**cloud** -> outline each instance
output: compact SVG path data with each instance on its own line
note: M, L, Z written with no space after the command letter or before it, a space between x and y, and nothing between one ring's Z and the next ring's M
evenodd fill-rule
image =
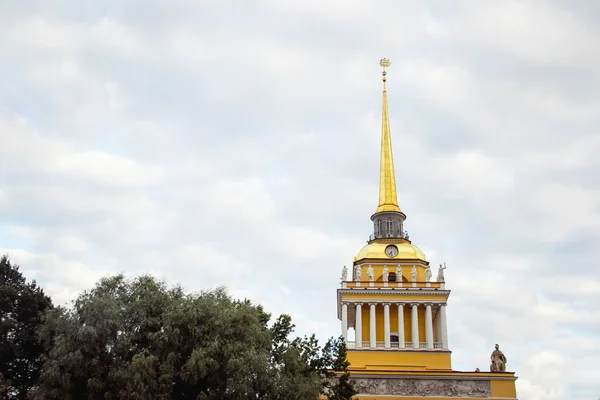
M447 284L452 290L447 317L455 370L485 369L494 343L500 344L517 376L519 399L582 399L598 396L597 374L599 281L597 242L600 238L600 200L596 175L600 146L597 131L600 115L597 8L594 2L528 4L463 1L443 6L436 2L371 4L359 2L260 1L252 4L200 3L182 0L166 6L163 2L109 1L96 6L64 0L49 5L41 1L0 5L0 52L9 56L0 67L3 88L0 100L0 248L62 305L104 275L122 272L131 275L149 272L194 291L226 284L232 294L265 304L269 312L293 314L300 334L315 332L322 338L340 333L335 311L335 291L342 265L349 265L371 232L370 218L377 198L381 92L377 59L389 56L388 94L399 197L411 238L435 265L447 261Z

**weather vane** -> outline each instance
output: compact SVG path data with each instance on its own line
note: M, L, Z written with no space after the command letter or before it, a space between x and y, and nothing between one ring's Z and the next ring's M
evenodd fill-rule
M386 90L386 77L387 73L385 69L391 65L391 64L390 60L386 58L382 58L380 61L380 66L383 68L382 77L383 75L384 91Z

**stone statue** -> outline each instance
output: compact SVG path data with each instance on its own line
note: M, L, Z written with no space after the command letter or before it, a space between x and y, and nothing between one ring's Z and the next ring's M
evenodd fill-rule
M344 265L342 270L341 277L341 281L343 282L347 280L347 278L348 270L346 265Z
M362 271L361 266L357 265L354 270L355 272L355 281L361 281L361 277Z
M404 233L404 237L406 240L410 240L409 237L409 235L407 231L405 229Z
M411 276L412 282L416 282L417 280L417 273L416 266L413 266L412 270L411 271Z
M490 358L491 358L490 372L506 372L506 366L507 360L503 352L499 350L499 345L495 343L495 349L492 353Z
M425 278L426 282L430 282L432 277L432 274L430 266L429 265L426 267L425 274Z
M372 267L373 266L369 266L369 268L367 270L367 275L369 278L369 279L371 282L374 281L374 271Z
M383 281L386 282L388 281L389 276L388 267L386 266L384 266L382 274Z
M396 269L396 278L397 282L402 282L402 268L401 266L397 266Z
M444 271L446 268L445 262L444 265L440 264L438 271L437 280L437 282L445 282Z

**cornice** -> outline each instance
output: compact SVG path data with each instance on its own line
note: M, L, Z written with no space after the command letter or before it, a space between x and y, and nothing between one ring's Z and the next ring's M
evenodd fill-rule
M421 267L429 265L428 261L417 259L370 259L364 258L353 262L353 266L362 265L384 265L393 266L391 265L411 266L415 265Z
M449 371L447 374L441 374L433 372L431 373L407 373L399 375L368 374L354 373L350 369L351 377L354 378L381 379L415 379L428 380L432 379L441 380L482 380L486 381L495 380L505 380L514 381L518 378L512 373L505 373L506 375L502 373L478 372ZM475 376L480 374L482 376ZM393 371L397 373L399 371Z
M432 290L428 288L416 288L416 290L413 288L378 288L370 289L366 288L362 289L341 289L337 289L339 294L358 294L381 295L387 295L391 294L398 295L424 295L449 296L451 291L449 290Z

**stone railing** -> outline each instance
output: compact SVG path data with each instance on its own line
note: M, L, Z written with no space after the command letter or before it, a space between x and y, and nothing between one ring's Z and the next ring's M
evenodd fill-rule
M419 342L419 348L417 349L413 348L413 342L405 342L404 348L400 348L398 342L391 342L389 349L385 349L385 342L377 341L375 349L380 350L394 350L398 351L399 350L404 351L427 350L427 342ZM368 350L372 349L369 341L362 341L362 348L356 346L356 341L347 341L346 345L348 349L359 349ZM433 342L433 350L442 350L443 346L441 342Z
M386 231L374 233L369 236L368 242L372 241L376 239L395 239L397 238L409 240L409 237L408 232L399 230L393 230L387 231L386 229Z
M444 282L393 282L373 281L375 282L367 281L342 281L340 285L344 288L410 288L444 288Z

